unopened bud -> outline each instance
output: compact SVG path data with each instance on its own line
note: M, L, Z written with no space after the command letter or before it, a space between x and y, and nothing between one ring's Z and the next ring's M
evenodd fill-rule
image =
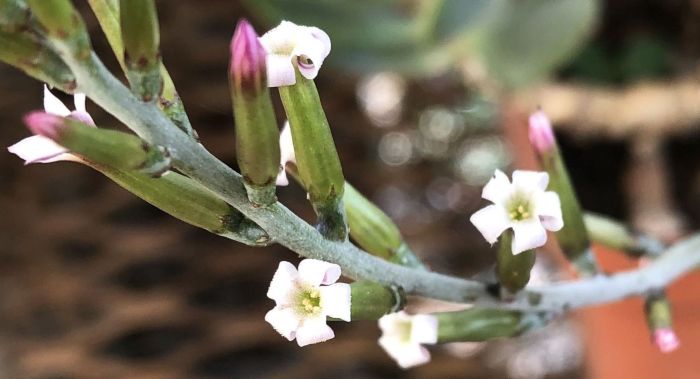
M529 138L531 143L539 154L550 151L555 147L555 139L550 120L543 111L538 111L529 116Z
M75 8L70 0L27 0L27 3L39 22L45 29L49 37L62 42L69 46L71 53L80 59L86 59L90 56L91 48L89 37L85 24L80 14Z
M119 6L122 37L124 52L124 61L127 69L126 73L133 93L146 102L156 100L163 88L163 82L160 72L161 55L159 49L160 40L159 27L156 6L154 0L121 0Z
M679 341L673 329L672 322L672 314L670 305L664 291L657 291L647 296L645 304L645 313L648 325L652 335L652 340L662 353L668 353L676 349L679 345Z
M253 204L266 205L275 202L275 181L278 174L280 162L280 150L278 140L278 131L270 94L265 81L265 51L251 25L245 20L240 20L237 26L231 44L231 55L229 71L230 86L235 124L237 160L244 180L249 199Z

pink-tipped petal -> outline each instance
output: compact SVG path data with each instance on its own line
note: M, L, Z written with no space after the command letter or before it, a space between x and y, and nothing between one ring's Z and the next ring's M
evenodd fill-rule
M296 337L296 333L301 321L292 309L286 308L276 307L265 314L265 321L269 323L278 333L290 341Z
M529 116L529 138L531 143L538 153L544 153L552 150L555 144L555 139L550 120L543 111L538 111Z
M542 246L546 243L547 235L545 230L538 219L528 219L526 220L520 221L513 224L514 237L512 243L512 253L516 255L528 250L531 250Z
M292 301L290 298L290 294L296 291L298 285L297 281L299 277L297 270L291 263L284 261L279 263L278 268L273 276L267 293L267 297L274 300L279 305L285 305Z
M496 170L494 175L484 187L482 191L482 197L496 204L503 204L512 195L511 184L506 175L501 170Z
M45 84L44 86L44 96L43 100L45 113L46 112L53 115L64 117L67 117L71 112L64 104L61 100L56 97L48 88ZM84 102L83 107L84 109Z
M300 38L292 52L292 56L298 58L297 65L301 74L308 79L314 79L317 75L329 51L329 46L324 42L329 40L325 33L316 28L317 32L315 34L311 32L310 28L305 28ZM325 38L316 38L319 32L324 34Z
M71 154L68 154L66 149L56 143L52 140L43 136L36 135L26 138L8 147L8 151L18 156L25 161L25 164L40 163L49 163L59 161L79 161L79 159Z
M541 172L522 170L515 170L512 175L512 182L514 187L527 192L531 192L539 190L542 191L546 189L550 178L546 172Z
M304 320L302 324L296 331L296 339L298 346L303 347L312 344L323 342L331 339L335 336L333 331L326 323L325 317L320 317Z
M345 283L336 283L329 286L324 286L319 288L320 294L320 305L324 312L327 316L340 319L349 322L351 321L351 288L349 284Z
M336 264L314 259L303 259L298 266L299 277L301 281L310 286L328 285L336 282L340 278L341 272L341 268Z
M679 347L680 343L674 331L670 328L662 328L654 331L653 339L655 344L661 352L665 353L669 353L675 350Z
M470 217L470 221L479 231L490 244L495 243L500 235L508 228L510 227L512 223L508 215L503 207L496 205L490 205L476 212Z
M564 225L561 208L560 199L557 193L550 191L537 194L534 202L535 204L535 208L534 213L539 216L541 223L547 230L554 231L560 230Z
M91 116L86 112L82 111L77 111L78 110L71 112L71 114L67 117L81 122L89 126L95 126L95 124Z
M252 93L257 93L266 87L266 60L267 52L260 42L259 37L250 23L246 19L241 19L237 25L231 43L230 49L231 55L230 59L229 74L233 85L245 91Z

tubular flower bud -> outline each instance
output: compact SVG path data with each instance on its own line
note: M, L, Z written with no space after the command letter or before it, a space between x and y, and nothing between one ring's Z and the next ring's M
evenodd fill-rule
M49 37L67 44L70 47L73 54L80 59L86 59L90 56L91 50L90 42L86 27L82 18L70 0L26 0L29 7L40 23L45 29Z
M159 27L156 6L154 0L121 0L119 5L124 59L127 74L133 93L142 100L147 102L156 100L163 89L163 82L160 71L161 58L159 45L160 41Z
M595 275L598 271L596 261L590 247L590 240L584 224L583 214L564 162L558 149L550 121L544 112L538 110L529 117L529 136L538 158L544 170L548 173L551 180L550 189L556 192L561 200L562 217L566 226L557 232L558 241L564 253L580 273L586 275Z
M241 20L237 26L231 44L231 57L229 71L229 78L235 123L237 160L243 177L249 199L253 204L266 205L275 202L275 181L279 172L280 150L278 143L278 131L269 91L266 85L266 54L252 26L245 20Z

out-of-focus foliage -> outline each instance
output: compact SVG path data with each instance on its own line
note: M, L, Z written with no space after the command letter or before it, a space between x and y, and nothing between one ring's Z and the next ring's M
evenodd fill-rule
M350 1L328 0L244 0L248 7L270 26L284 19L301 24L317 26L325 30L333 39L333 52L329 58L330 62L345 69L366 71L390 69L417 76L433 75L457 65L465 58L476 58L488 69L492 76L506 86L519 86L542 78L569 58L590 34L598 16L598 0L358 0Z

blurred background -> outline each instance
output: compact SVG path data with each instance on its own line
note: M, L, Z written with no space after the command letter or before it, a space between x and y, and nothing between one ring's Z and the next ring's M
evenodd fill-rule
M699 0L634 1L552 0L243 0L159 1L163 57L205 147L235 168L233 126L227 76L228 46L237 19L247 16L261 33L285 19L325 29L333 41L332 51L316 81L339 151L347 179L395 219L414 250L434 270L462 276L474 275L495 262L493 252L467 220L481 206L480 189L496 168L536 168L526 136L526 116L539 106L550 115L584 208L628 221L633 226L670 243L698 227L700 216L700 8ZM86 167L70 163L25 166L8 152L0 156L0 378L39 379L146 378L487 378L698 378L700 364L693 361L694 346L700 348L700 306L697 277L680 283L672 292L682 349L664 357L651 347L639 300L579 313L518 339L477 344L467 343L434 347L431 364L403 372L375 344L380 332L373 321L334 325L336 340L302 349L280 338L262 318L273 303L264 296L278 260L297 260L296 254L277 246L256 250L221 238L172 219ZM22 114L41 107L42 85L7 65L0 65L0 145L8 146L29 134L21 123ZM78 0L99 55L117 73L119 68L86 3ZM553 245L553 254L540 254L533 281L542 282L566 278ZM306 219L313 219L303 191L295 185L278 190L280 200ZM99 126L123 128L91 102L87 106ZM608 268L630 267L631 262L615 261L599 250ZM275 97L280 123L284 112Z

